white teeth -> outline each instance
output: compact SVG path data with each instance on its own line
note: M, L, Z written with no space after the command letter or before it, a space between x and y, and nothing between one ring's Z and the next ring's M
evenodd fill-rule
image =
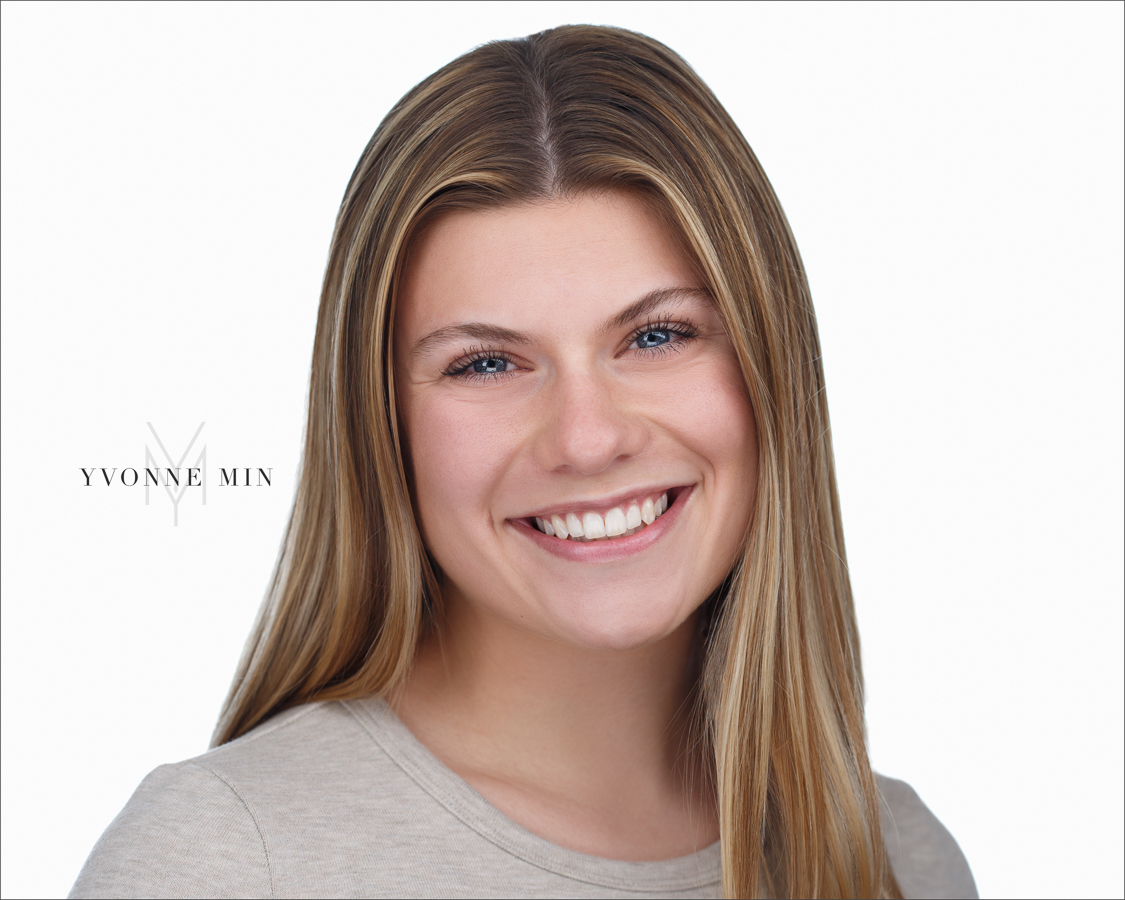
M556 514L547 518L533 517L536 527L546 535L562 539L569 539L581 542L608 539L631 535L651 524L667 510L669 505L668 493L664 492L656 501L650 496L639 505L634 502L627 507L621 506L610 509L604 517L596 512L587 512L583 514L568 513L564 516Z
M631 504L626 515L626 528L631 531L638 528L642 525L642 520L640 508L635 504ZM607 522L607 531L608 529L608 520Z
M619 506L608 511L605 516L605 529L607 536L612 537L623 535L627 529L626 516L624 512Z

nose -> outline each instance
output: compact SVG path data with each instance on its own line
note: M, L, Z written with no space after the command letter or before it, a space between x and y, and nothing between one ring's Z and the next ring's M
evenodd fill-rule
M622 388L605 375L595 372L558 374L546 399L546 415L536 440L535 457L540 466L547 471L591 475L600 473L619 461L639 454L645 446L647 434L642 418L630 409Z

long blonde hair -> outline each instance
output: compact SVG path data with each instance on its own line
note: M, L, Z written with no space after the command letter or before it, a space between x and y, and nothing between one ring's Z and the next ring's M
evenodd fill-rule
M657 41L620 29L569 25L522 39L485 44L452 62L410 91L381 122L354 171L338 214L319 310L303 463L296 499L272 582L221 714L213 743L235 739L283 709L306 702L386 693L402 681L441 596L413 514L397 422L391 342L396 290L410 242L424 224L450 208L479 209L609 189L640 191L656 205L696 259L736 346L757 424L760 459L756 509L744 554L713 603L700 691L705 743L712 748L722 847L723 888L726 896L899 896L881 835L878 796L866 751L859 644L846 564L816 324L803 266L783 212L752 150L718 100L684 61Z

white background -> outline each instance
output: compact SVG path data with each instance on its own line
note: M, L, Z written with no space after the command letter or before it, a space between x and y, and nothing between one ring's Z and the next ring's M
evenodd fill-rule
M351 170L375 126L397 98L427 74L476 44L574 21L621 25L663 40L695 66L740 124L774 183L804 253L819 313L850 558L864 642L874 765L911 783L962 844L984 896L1122 896L1122 542L1122 4L787 4L35 5L4 3L2 24L3 896L56 896L67 892L92 844L150 768L202 752L272 566L294 486L318 293L335 212ZM177 457L201 421L210 466L272 466L272 488L209 488L207 506L185 498L175 528L168 498L122 488L84 488L80 466L143 467L149 420Z

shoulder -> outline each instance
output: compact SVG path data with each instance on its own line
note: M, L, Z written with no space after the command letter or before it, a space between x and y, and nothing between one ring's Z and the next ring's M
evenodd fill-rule
M955 839L906 782L876 774L876 780L883 803L883 831L890 863L906 898L978 898L974 880L967 862Z
M95 845L72 890L70 897L143 897L272 896L268 861L261 835L245 803L231 787L213 773L191 761L159 767L147 776Z
M71 897L138 897L273 896L275 889L268 823L263 823L262 811L273 798L296 788L311 770L323 775L325 756L340 760L340 750L359 729L351 716L338 704L313 703L285 712L239 739L193 759L155 769L144 780L95 845L72 890Z

